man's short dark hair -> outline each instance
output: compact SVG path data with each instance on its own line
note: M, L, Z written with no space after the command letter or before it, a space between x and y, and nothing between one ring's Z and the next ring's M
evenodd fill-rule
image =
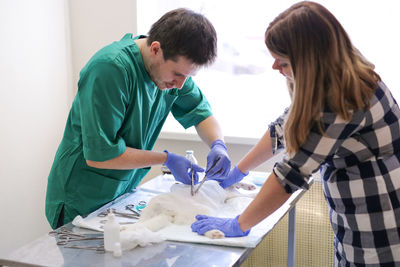
M148 45L155 41L160 42L163 52L164 60L170 59L176 61L178 56L183 56L190 60L195 64L200 66L212 64L215 59L217 52L217 38L215 30L210 21L204 16L188 9L180 8L178 9L172 10L163 15L158 21L153 24L149 32L148 41Z

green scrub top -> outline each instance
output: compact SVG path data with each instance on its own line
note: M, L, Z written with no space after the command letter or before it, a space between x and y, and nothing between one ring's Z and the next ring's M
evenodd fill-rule
M132 34L126 34L119 42L115 42L103 48L95 54L81 71L77 94L73 102L68 118L63 138L55 156L54 162L48 178L46 201L46 217L54 230L62 209L64 206L64 223L70 222L78 215L84 216L136 187L151 168L127 170L99 169L90 167L86 164L86 160L97 161L105 161L119 156L129 147L151 151L170 111L182 126L186 128L196 125L211 115L211 108L205 97L190 77L181 89L160 90L153 82L145 69L139 49L134 40L146 36L138 36L132 39Z

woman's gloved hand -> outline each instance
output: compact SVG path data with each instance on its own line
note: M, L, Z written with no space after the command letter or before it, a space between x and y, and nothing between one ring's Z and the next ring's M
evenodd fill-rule
M206 174L208 178L213 178L227 175L229 171L231 166L231 162L228 155L226 146L222 140L218 139L219 140L214 141L211 146L211 149L207 157L207 161Z
M235 218L222 218L212 217L204 215L197 215L196 217L197 221L192 224L191 227L193 232L197 232L200 235L202 235L208 231L213 230L219 230L224 233L226 237L237 237L246 236L249 234L250 230L243 232L239 225L238 220L239 215Z
M226 188L242 180L244 177L248 175L248 171L247 173L243 173L235 166L229 173L227 176L223 177L213 178L213 180L215 180L219 182L221 187Z
M165 150L163 151L167 153L167 158L164 164L164 165L168 167L175 179L176 180L185 184L191 185L192 181L192 171L194 171L193 178L194 176L194 184L197 184L199 179L198 172L204 172L204 169L199 166L195 164L191 165L191 163L188 159L183 156L169 152Z

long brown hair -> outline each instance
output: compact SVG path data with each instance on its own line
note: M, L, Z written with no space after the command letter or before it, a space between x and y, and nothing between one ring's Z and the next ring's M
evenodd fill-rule
M288 58L291 64L294 78L293 83L289 88L292 98L292 102L287 120L284 127L284 133L287 153L294 154L306 140L311 128L316 125L321 133L324 133L321 117L323 110L327 108L347 121L351 119L352 111L369 108L369 102L377 87L380 77L374 70L374 66L366 60L352 44L348 35L337 19L325 8L321 5L313 2L304 1L294 5L282 13L272 21L266 31L265 40L268 49L275 54Z

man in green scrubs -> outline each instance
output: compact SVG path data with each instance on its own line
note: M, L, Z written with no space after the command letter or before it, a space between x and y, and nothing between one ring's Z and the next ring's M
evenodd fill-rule
M151 151L170 111L184 128L195 126L199 135L211 148L207 158L206 174L209 178L227 175L230 169L230 162L219 124L213 116L208 101L191 78L200 67L209 65L215 60L217 39L213 25L203 16L186 9L177 9L166 13L151 28L148 36L134 36L127 34L119 41L111 44L98 51L89 61L79 74L78 91L71 108L62 141L57 151L48 180L46 203L46 216L53 229L72 221L78 215L84 216L136 187L153 165L165 164L177 180L186 184L191 184L191 163L184 157L167 151L161 152ZM204 171L200 166L192 165L195 173Z

